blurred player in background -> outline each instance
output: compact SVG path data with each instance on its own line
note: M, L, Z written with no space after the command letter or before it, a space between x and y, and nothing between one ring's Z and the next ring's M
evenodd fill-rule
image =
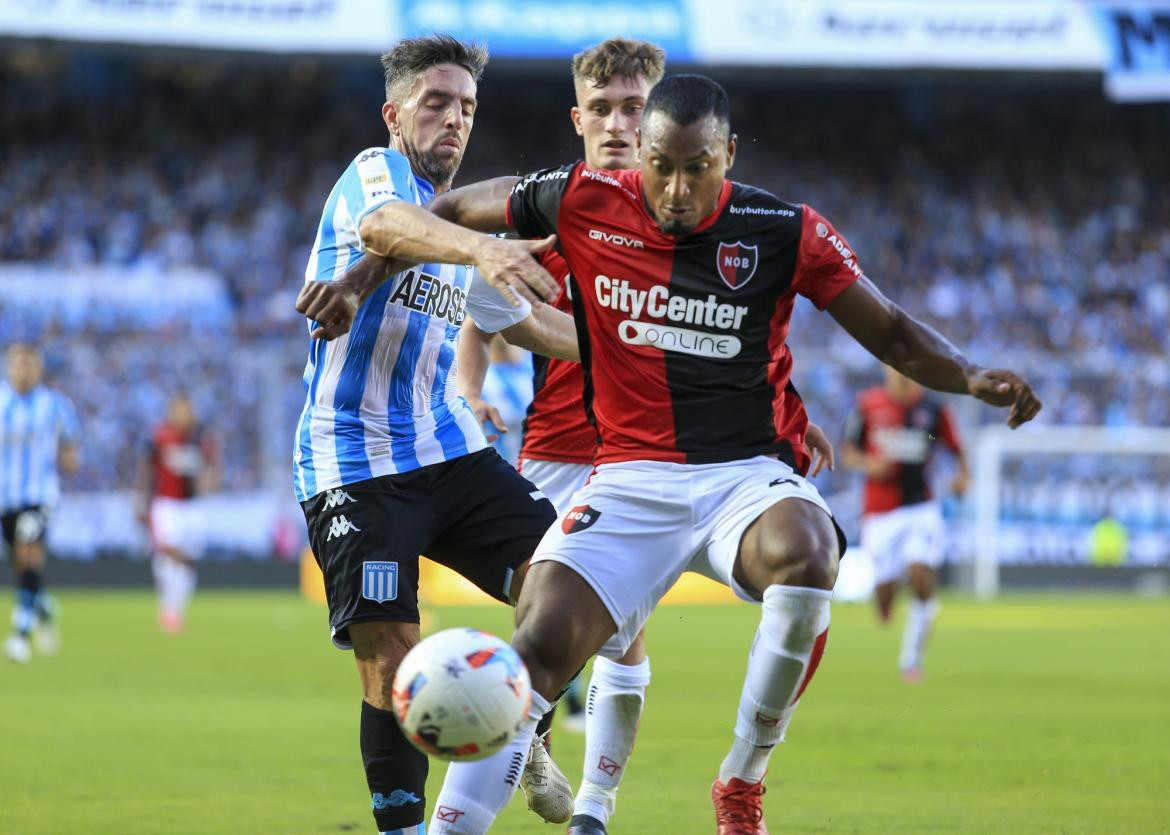
M603 831L616 805L616 795L632 750L651 675L643 632L639 632L629 650L620 659L595 658L587 696L588 712L572 687L566 695L571 722L583 724L586 735L583 781L577 793L570 833ZM572 71L576 102L569 112L574 128L583 141L585 165L593 169L620 170L638 166L637 134L646 98L665 72L665 52L649 42L612 38L574 55ZM563 515L571 508L570 497L588 481L597 449L597 431L588 419L584 403L584 373L580 363L536 356L533 361L535 395L528 409L520 455L520 471L543 491ZM502 417L484 390L488 346L492 337L467 321L459 348L459 385L479 418L503 427ZM561 254L549 251L541 256L542 263L559 282L559 294L549 302L569 314L573 310L568 288L569 270ZM818 462L831 459L831 446L818 428L810 430L810 439L818 448ZM536 732L544 737L549 730L543 722Z
M193 498L218 490L220 469L217 445L212 435L198 423L189 395L177 392L170 400L165 421L156 428L139 468L138 487L139 518L149 529L152 548L152 565L159 601L158 622L164 631L174 634L183 630L186 610L195 588L197 579L195 564L201 558L204 546L203 527Z
M890 621L895 594L905 576L914 595L909 605L899 660L900 673L908 683L921 679L924 649L939 607L935 595L938 568L943 560L943 522L940 504L933 499L926 471L935 449L942 446L957 458L957 471L949 487L958 496L965 492L970 472L951 412L914 381L886 365L884 385L864 390L858 397L855 411L850 416L841 450L844 466L865 473L865 492L860 544L873 560L875 575L875 597L880 621Z
M67 397L42 385L43 361L39 348L29 343L12 343L7 350L7 380L0 384L0 520L5 546L11 560L17 601L12 617L12 631L4 646L9 659L23 664L31 659L30 637L34 637L39 650L48 654L56 650L59 642L55 603L44 590L45 544L49 519L60 493L59 472L71 474L77 471L79 430L75 409Z
M407 740L391 710L393 677L404 655L419 641L418 560L420 553L458 572L495 599L507 603L517 599L530 556L556 514L550 502L487 444L478 420L457 391L453 369L460 326L466 316L530 350L578 358L572 318L543 305L530 308L534 287L551 296L556 284L531 256L552 243L498 239L446 223L421 207L436 194L448 190L464 155L476 112L478 81L489 59L485 48L438 35L403 40L382 58L386 84L382 118L389 132L388 147L370 148L357 155L336 184L326 203L296 309L311 319L309 357L304 374L306 398L294 445L294 488L305 515L311 547L324 575L333 644L354 652L363 691L359 740L375 820L381 832L423 833L428 758ZM521 777L539 773L540 802L529 803L546 821L565 822L572 811L571 789L539 743L526 739L509 777L513 791Z

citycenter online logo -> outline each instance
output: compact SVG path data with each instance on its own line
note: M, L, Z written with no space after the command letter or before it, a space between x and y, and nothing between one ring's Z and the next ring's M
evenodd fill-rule
M629 345L640 345L707 358L733 358L741 352L742 344L738 336L725 331L739 330L749 307L721 302L715 294L709 294L705 299L671 294L665 285L655 285L646 290L638 289L625 280L597 274L594 287L598 302L603 306L630 315L618 325L618 337ZM715 329L716 333L681 326L694 325ZM643 314L649 319L666 321L647 321L642 318Z

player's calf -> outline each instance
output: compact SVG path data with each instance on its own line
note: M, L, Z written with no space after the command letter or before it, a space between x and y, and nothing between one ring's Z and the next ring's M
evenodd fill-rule
M419 641L418 624L386 621L349 624L349 631L362 683L364 698L361 706L360 745L374 817L380 832L410 831L423 824L425 817L425 787L429 763L427 757L407 740L391 710L391 694L393 677L406 653Z

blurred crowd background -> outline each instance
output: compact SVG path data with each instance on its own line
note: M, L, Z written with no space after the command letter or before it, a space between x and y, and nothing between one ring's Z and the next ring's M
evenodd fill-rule
M306 327L292 308L326 194L351 158L364 147L383 144L381 71L375 60L200 58L28 47L0 52L0 327L8 336L36 339L45 346L49 381L77 403L84 428L83 465L70 491L102 494L130 489L147 438L173 390L190 391L199 414L221 439L225 490L275 495L290 502L291 429L302 404ZM931 323L978 361L1018 369L1033 379L1046 405L1038 423L1124 427L1166 424L1170 411L1170 107L1164 104L1117 106L1086 81L1033 75L992 85L971 77L837 77L786 87L760 75L713 72L731 93L739 151L733 177L818 208L847 236L868 275L907 310ZM581 156L568 116L572 93L566 65L535 73L507 64L490 67L480 89L480 110L458 182L528 171ZM1170 456L1119 462L1089 455L1082 463L1026 460L1009 473L1004 502L1030 518L1079 518L1110 509L1140 526L1170 526ZM881 379L876 363L827 317L802 302L791 334L798 386L814 419L838 442L857 391ZM514 356L490 383L517 433L529 380L524 356ZM966 435L1001 416L968 400L953 402ZM818 479L822 491L853 504L854 478L840 472Z

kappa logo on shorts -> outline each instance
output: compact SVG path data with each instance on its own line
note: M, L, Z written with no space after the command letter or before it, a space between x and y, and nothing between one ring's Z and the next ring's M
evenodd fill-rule
M365 561L363 565L363 575L362 597L380 603L397 599L399 563L395 562Z
M799 482L792 478L785 478L776 478L769 483L768 487L790 484L795 486L799 486Z
M592 526L600 516L600 512L587 505L578 505L567 512L561 524L561 528L565 534L573 534L584 530Z
M330 525L326 540L330 541L338 537L344 536L352 532L361 532L361 529L352 523L343 513L332 519Z
M347 492L341 489L333 489L326 492L324 507L325 510L329 510L335 507L349 503L356 503L356 500Z

